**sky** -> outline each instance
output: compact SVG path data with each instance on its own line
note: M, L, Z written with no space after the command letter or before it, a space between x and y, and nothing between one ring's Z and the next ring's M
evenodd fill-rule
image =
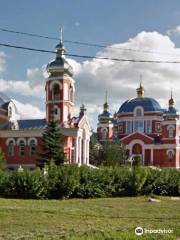
M15 1L6 0L1 2L0 27L12 30L38 34L58 38L60 35L60 27L63 27L63 40L79 41L109 46L106 48L101 48L86 46L64 42L64 44L69 54L89 55L103 57L146 60L180 61L180 0L154 0L150 1L142 0L114 0L110 1L98 0L84 1L86 0L37 0L25 1L21 0ZM77 114L79 107L83 102L86 106L88 115L92 128L95 130L98 116L102 111L102 107L105 97L105 91L108 90L108 99L111 114L117 111L123 102L136 96L136 89L139 84L141 74L142 76L142 81L145 88L145 95L154 98L159 101L163 108L167 107L168 100L170 95L170 89L172 88L177 110L180 109L180 64L167 64L120 62L93 59L71 58L68 60L73 67L76 90L75 103L76 103L75 114ZM0 47L0 91L4 93L14 100L21 118L41 118L45 117L45 70L47 63L54 58L54 54L31 52L10 48ZM0 43L4 43L48 50L53 50L58 41L54 40L38 38L4 32L0 30ZM151 51L151 53L136 51L128 51L122 49L127 49Z

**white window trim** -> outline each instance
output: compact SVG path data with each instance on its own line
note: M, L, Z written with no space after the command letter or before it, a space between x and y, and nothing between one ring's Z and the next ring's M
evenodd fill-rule
M29 147L32 140L34 141L36 146L37 146L37 139L35 138L29 138L27 142L27 144Z
M26 146L26 139L24 138L18 138L17 143L18 147L20 143L20 141L23 141Z
M136 106L133 111L135 117L138 118L142 118L144 115L144 108L141 106ZM137 109L141 109L141 111L142 115L140 116L136 116L136 113Z
M6 145L8 146L10 141L13 141L13 144L16 145L16 142L14 138L8 138L6 141Z

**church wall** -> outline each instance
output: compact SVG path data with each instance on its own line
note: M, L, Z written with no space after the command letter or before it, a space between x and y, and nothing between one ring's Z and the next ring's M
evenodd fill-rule
M155 166L166 167L176 167L176 154L174 155L172 160L168 160L167 151L167 149L157 149L159 150L154 150L154 157L153 162Z

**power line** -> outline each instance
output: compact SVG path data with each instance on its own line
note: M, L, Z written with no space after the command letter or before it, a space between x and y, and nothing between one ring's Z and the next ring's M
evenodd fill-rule
M159 54L172 55L176 55L180 56L177 54L168 53L162 52L154 51L138 49L126 48L120 47L116 47L105 45L93 43L91 43L76 41L68 40L64 39L63 41L69 43L81 45L85 46L101 48L115 49L123 51L129 51L141 53ZM56 37L52 37L38 34L25 32L17 31L4 28L0 28L0 31L16 34L25 35L31 37L35 37L47 39L54 40L58 40L60 39Z
M122 62L130 62L147 63L163 63L176 64L180 64L180 61L169 61L151 60L146 60L128 59L119 58L101 57L91 56L87 55L69 54L65 54L66 56L78 58L94 59L103 60L119 61ZM48 50L33 48L27 47L14 45L8 44L0 43L0 46L12 48L24 50L40 52L45 53L51 53L55 54L57 52Z

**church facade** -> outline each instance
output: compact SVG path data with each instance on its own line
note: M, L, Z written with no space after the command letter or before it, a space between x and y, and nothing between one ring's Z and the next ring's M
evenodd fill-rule
M35 119L17 120L17 110L15 105L10 98L1 93L0 94L0 147L4 153L8 168L13 169L17 168L20 166L24 168L33 168L37 165L41 150L42 136L45 129L48 123L52 118L58 121L61 131L64 136L64 150L67 161L67 163L74 163L80 165L84 164L89 166L89 145L91 132L84 105L80 109L79 115L77 117L73 116L75 88L75 82L73 78L73 72L71 67L65 57L65 49L63 45L62 38L56 48L56 58L47 65L47 71L49 75L45 82L46 102L46 118L42 119Z
M135 156L139 156L141 159L143 164L148 166L171 167L180 168L180 124L179 115L174 106L174 100L171 92L171 97L169 100L169 104L168 109L162 109L159 103L155 99L144 96L144 88L141 83L138 89L137 87L137 97L126 101L121 105L117 113L115 113L113 117L109 110L109 106L106 99L104 106L103 113L98 116L97 132L99 141L102 143L105 141L118 141L125 145L126 150L127 160L132 162Z

